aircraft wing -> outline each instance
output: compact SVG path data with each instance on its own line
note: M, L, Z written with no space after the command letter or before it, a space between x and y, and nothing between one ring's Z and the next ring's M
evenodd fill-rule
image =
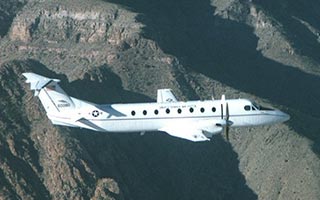
M158 130L163 131L167 133L172 136L181 138L189 140L195 142L205 141L209 141L211 139L209 139L203 134L201 129L192 128L184 126L171 126L160 129Z
M157 103L164 103L173 102L177 102L177 100L173 93L171 89L160 89L158 90L157 91Z

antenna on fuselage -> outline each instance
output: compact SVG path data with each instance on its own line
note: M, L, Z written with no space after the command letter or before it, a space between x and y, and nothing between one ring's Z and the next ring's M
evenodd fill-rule
M221 101L223 101L224 103L225 99L225 96L224 93L221 97Z

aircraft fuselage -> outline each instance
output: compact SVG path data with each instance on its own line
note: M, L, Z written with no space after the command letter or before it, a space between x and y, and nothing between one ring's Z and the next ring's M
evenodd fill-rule
M196 101L161 103L144 103L122 104L96 105L88 103L86 106L82 105L82 108L71 113L71 117L55 115L48 115L50 119L57 123L61 122L67 125L74 126L73 115L78 115L92 122L96 127L96 128L86 125L81 122L76 125L78 126L99 131L114 132L131 132L156 131L169 124L176 124L203 123L214 130L216 125L220 122L222 114L226 113L224 105L228 102L230 113L230 121L232 121L231 127L255 126L272 124L285 121L289 119L288 115L278 110L258 110L249 100L243 99L224 100L218 100ZM75 102L78 100L74 99L72 100ZM220 111L222 107L224 111Z
M26 83L30 83L31 90L35 90L35 96L38 96L49 118L53 124L67 126L85 128L105 132L136 132L163 131L173 136L197 142L209 140L215 134L220 133L224 130L228 139L229 127L236 127L266 125L285 121L289 119L289 115L277 110L262 107L246 99L225 99L224 94L220 100L194 101L181 102L177 100L170 89L158 89L157 102L153 103L108 104L100 105L81 100L68 96L58 84L59 80L45 77L32 73L25 73L23 74L27 79Z

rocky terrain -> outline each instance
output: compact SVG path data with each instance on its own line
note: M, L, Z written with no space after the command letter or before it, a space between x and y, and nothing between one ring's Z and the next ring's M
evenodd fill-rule
M184 199L320 199L320 89L320 38L319 11L320 5L319 1L255 0L156 1L98 0L89 1L81 0L66 1L58 0L9 0L0 3L0 199ZM62 87L72 96L98 103L155 101L157 88L172 88L181 100L211 98L212 87L217 95L225 94L229 98L247 97L265 105L277 107L291 115L291 120L284 124L246 129L232 129L229 143L220 135L209 142L195 144L157 132L144 135L134 134L107 134L80 129L51 126L39 101L29 89L21 74L30 71L63 80Z

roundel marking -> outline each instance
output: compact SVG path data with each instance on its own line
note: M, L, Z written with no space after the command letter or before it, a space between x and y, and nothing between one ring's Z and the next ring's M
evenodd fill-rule
M93 118L94 117L98 117L99 115L99 111L98 110L94 110L92 113Z

